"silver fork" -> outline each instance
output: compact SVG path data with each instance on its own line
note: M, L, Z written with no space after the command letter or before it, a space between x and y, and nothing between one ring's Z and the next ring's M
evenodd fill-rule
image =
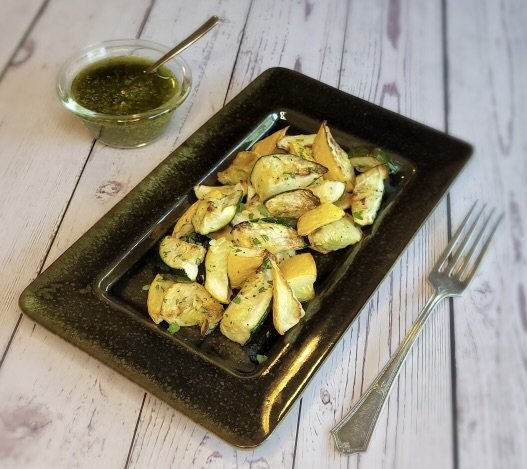
M376 423L396 378L411 348L436 305L446 297L461 295L471 280L485 253L496 230L504 215L499 215L496 221L491 225L492 212L482 220L485 204L479 211L474 220L470 222L477 202L473 206L439 258L428 277L428 281L433 285L434 291L395 353L366 391L352 408L331 431L338 449L345 454L366 451Z

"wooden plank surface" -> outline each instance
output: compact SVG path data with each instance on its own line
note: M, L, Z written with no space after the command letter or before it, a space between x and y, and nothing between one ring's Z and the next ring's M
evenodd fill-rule
M527 92L524 85L527 81L527 33L524 26L527 16L524 2L512 0L505 2L484 1L448 2L449 104L449 129L475 143L475 159L451 192L451 200L454 223L458 223L472 201L477 199L506 214L491 253L474 280L469 292L462 298L454 301L455 359L457 374L457 431L459 439L459 468L524 468L527 460L527 417L527 252L527 189L525 184L527 173Z
M5 73L10 63L15 66L26 59L32 54L35 44L26 34L32 29L32 23L38 19L39 15L46 7L46 0L3 0L0 9L1 13L0 18L0 77Z
M1 118L0 138L3 143L1 173L2 226L0 256L3 265L2 286L3 297L1 315L0 344L3 350L10 346L2 360L0 386L1 403L0 410L0 466L5 467L63 467L97 465L112 467L124 466L143 394L138 388L96 361L24 318L19 323L20 313L16 300L22 288L41 270L70 199L89 156L92 143L82 126L61 109L54 92L55 77L58 68L71 53L88 43L100 40L102 34L114 37L135 36L149 8L149 1L136 2L136 9L126 9L126 0L105 3L49 2L36 20L30 36L35 45L30 58L7 70L0 85ZM28 90L21 98L20 90ZM78 215L86 214L85 207Z
M435 256L446 242L445 204L442 204L419 234L393 271L361 313L358 319L304 394L299 430L297 460L300 467L324 467L328 457L332 467L427 467L447 468L453 465L452 446L449 320L443 304L438 310L408 359L372 438L370 451L362 455L343 456L335 449L328 432L359 397L383 366L402 339L431 291L424 280ZM412 1L371 3L365 2L352 2L348 15L342 67L339 81L341 89L440 129L444 122L442 61L429 61L430 55L441 56L441 3ZM366 10L370 12L366 18L359 13ZM317 448L322 442L324 451ZM407 451L410 443L413 451Z
M3 268L0 284L0 467L300 467L458 467L462 468L523 467L527 455L523 442L527 437L527 362L526 209L526 119L527 39L524 27L527 11L521 0L490 1L342 0L307 1L205 0L200 2L160 0L125 1L7 0L0 3L0 164L0 262ZM273 435L259 449L238 451L97 361L20 315L16 300L22 288L130 190L173 149L265 69L280 64L395 111L473 142L477 156L427 223ZM59 106L53 91L56 71L69 54L88 43L110 38L138 36L171 45L213 13L225 18L223 24L183 54L194 72L193 92L178 112L166 137L140 150L115 150L94 143L86 130ZM491 202L507 211L504 227L466 297L441 304L411 353L378 424L368 453L345 457L336 451L328 431L368 386L402 339L431 290L424 278L446 242L450 226L455 226L476 197Z

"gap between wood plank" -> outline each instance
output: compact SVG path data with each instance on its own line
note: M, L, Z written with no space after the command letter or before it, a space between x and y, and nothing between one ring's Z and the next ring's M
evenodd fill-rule
M124 467L124 469L127 469L129 466L132 454L134 443L138 429L142 413L144 406L146 400L147 392L144 392L143 398L139 411L138 416L132 437L130 444L129 450L127 456Z
M69 199L65 207L53 233L50 238L50 242L44 255L39 265L36 270L36 276L40 275L48 258L56 238L67 212L80 181L94 148L95 142L95 138L92 142L89 152L79 174L76 182ZM21 313L13 330L10 338L7 344L1 359L0 360L0 370L19 328L23 315L22 313Z
M453 298L449 298L448 308L449 314L450 357L451 387L451 416L452 420L453 468L459 469L459 440L457 418L457 379L455 347L454 307ZM449 129L450 106L449 97L449 86L450 78L448 56L448 29L447 25L448 9L448 5L447 0L441 0L442 47L443 57L442 56L443 68L444 130L448 135ZM449 241L452 237L452 210L450 193L448 193L446 198L447 210L447 235Z
M24 43L27 39L29 35L49 4L50 0L44 0L33 19L30 23L26 31L22 36L16 47L15 47L11 56L7 62L3 69L0 73L0 82L2 81L5 74L11 65L16 55L21 48Z

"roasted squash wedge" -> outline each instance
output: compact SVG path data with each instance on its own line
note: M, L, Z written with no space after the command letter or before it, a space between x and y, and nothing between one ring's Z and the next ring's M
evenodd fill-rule
M311 248L324 254L333 251L339 250L356 243L360 241L362 237L362 231L354 222L352 216L346 214L345 216L329 224L325 225L309 234L308 239Z
M287 259L278 265L285 279L291 288L296 298L301 302L305 302L313 299L315 295L314 286L317 276L317 271L315 261L311 253L301 253Z
M240 151L235 157L230 166L223 171L217 173L218 180L221 184L232 185L248 179L253 167L259 156L259 154L253 151Z
M265 206L268 211L272 216L276 216L298 218L306 212L320 205L320 199L309 190L305 189L298 189L277 194L266 201Z
M192 217L197 207L197 202L194 202L182 215L177 221L172 232L172 236L176 238L181 238L190 234L194 232L194 227L192 223Z
M262 268L249 277L243 284L238 294L234 297L225 311L222 319L220 323L220 331L229 339L241 345L247 344L254 330L262 323L269 311L273 294L271 270Z
M277 146L285 150L289 153L295 155L300 156L311 161L315 161L314 160L312 149L312 145L314 141L316 134L311 134L307 135L298 135L286 136L282 138L278 141Z
M346 184L340 181L336 181L320 178L319 180L315 181L315 183L307 187L314 195L318 197L321 203L333 203L340 199L340 198L344 193L346 188Z
M353 169L347 154L338 144L333 137L329 128L324 121L319 129L313 144L313 154L315 161L327 168L328 170L324 177L326 179L345 182L349 191L353 187L354 177L355 177Z
M158 324L164 320L160 314L163 301L166 292L176 281L167 278L161 274L157 274L150 285L148 290L147 305L148 312L154 323Z
M231 292L227 270L229 254L232 248L232 242L224 238L210 241L208 250L205 259L205 287L210 294L217 300L222 303L226 304L230 301Z
M280 223L275 223L259 220L254 222L244 222L237 225L233 228L232 232L234 244L241 247L265 249L274 254L289 249L302 249L305 245L305 240L299 235L295 229Z
M159 247L160 258L169 266L176 269L182 269L190 280L195 280L198 273L198 267L204 260L206 253L206 249L202 246L197 244L189 243L181 239L170 236L166 236L162 240Z
M250 181L261 201L265 201L269 198L280 193L292 190L304 188L311 184L317 179L327 172L326 168L315 162L310 161L298 156L287 154L276 154L261 157L254 166L250 177Z
M291 328L296 325L305 314L304 310L300 302L294 295L292 290L275 261L270 258L272 273L273 297L273 324L276 330L279 334L283 335Z
M322 204L315 208L303 214L298 220L297 231L300 236L305 236L317 229L332 222L344 217L345 213L342 209L331 203L325 203L327 204Z
M380 207L384 191L384 180L388 177L389 171L385 165L379 165L357 176L356 182L351 199L351 208L354 221L360 226L364 226L372 224Z
M227 263L227 271L231 287L238 290L244 282L259 269L262 264L264 257L264 250L262 249L245 248L236 246L233 246L228 256Z
M237 190L231 193L224 194L219 191L210 191L205 198L198 201L195 211L192 217L192 223L197 233L205 235L218 230L230 223L236 213L238 204L241 199L243 194L241 190Z
M284 137L288 129L288 126L277 131L263 139L254 144L251 150L261 156L267 155L275 153L278 148L277 144L280 139Z
M201 284L194 282L189 283L175 283L167 290L163 299L160 315L163 319L169 323L176 323L181 327L200 325L201 334L205 335L209 333L217 326L223 315L223 308L221 304L211 296L209 292Z

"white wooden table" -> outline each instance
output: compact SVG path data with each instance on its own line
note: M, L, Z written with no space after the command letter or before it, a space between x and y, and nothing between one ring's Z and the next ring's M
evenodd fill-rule
M0 5L0 384L0 468L242 467L265 468L519 468L527 465L527 85L527 4L522 0L290 0L1 0ZM471 142L476 148L474 158L316 375L281 425L263 445L251 451L233 448L118 374L25 317L18 307L19 292L186 138L265 69L278 65L291 68L365 99ZM140 150L116 150L94 143L80 123L60 107L54 88L57 69L68 56L84 45L106 39L138 36L171 45L212 14L220 15L225 22L184 54L194 71L194 89L164 138ZM395 349L431 291L425 276L448 239L448 233L477 198L505 211L506 217L482 267L463 298L441 304L406 362L365 454L346 456L336 451L328 431L359 397Z

